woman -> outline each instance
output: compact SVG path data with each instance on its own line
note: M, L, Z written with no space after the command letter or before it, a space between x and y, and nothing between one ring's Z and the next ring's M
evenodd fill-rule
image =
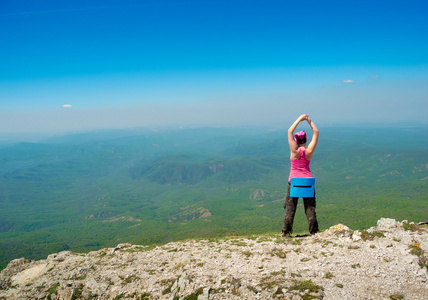
M291 126L288 131L288 140L291 152L290 157L291 165L288 183L287 195L285 200L284 207L286 209L286 213L284 221L284 226L282 231L284 237L291 237L293 222L298 200L298 197L290 197L290 181L292 177L313 177L310 170L309 165L318 141L319 131L313 122L309 119L309 115L303 114ZM312 235L319 231L315 210L316 204L315 197L303 198L305 211L309 226L309 231ZM294 134L294 132L301 121L307 121L313 132L312 140L306 149L307 136L304 130Z

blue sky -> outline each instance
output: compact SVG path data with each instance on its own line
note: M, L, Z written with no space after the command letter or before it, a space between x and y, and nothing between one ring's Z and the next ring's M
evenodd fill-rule
M287 128L301 113L307 113L320 124L369 122L378 123L411 122L428 123L428 1L303 1L274 0L258 1L223 0L129 1L0 1L0 133L39 132L65 132L96 129L164 125L213 125L217 126L282 124Z

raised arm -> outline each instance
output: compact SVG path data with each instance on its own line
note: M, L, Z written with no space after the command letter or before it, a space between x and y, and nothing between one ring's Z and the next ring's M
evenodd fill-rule
M311 141L308 146L306 152L306 158L310 160L317 145L319 135L319 131L314 123L311 119L308 118L306 119L313 132L313 135Z
M299 123L305 120L308 120L308 115L304 114L300 116L296 120L291 126L288 130L288 140L291 152L295 152L298 150L298 146L294 139L294 132L296 129Z

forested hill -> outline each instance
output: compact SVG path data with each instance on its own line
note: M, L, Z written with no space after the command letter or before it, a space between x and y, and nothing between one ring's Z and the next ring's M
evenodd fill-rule
M0 151L0 268L16 257L43 258L48 254L63 250L88 251L123 243L144 244L162 243L193 237L276 232L281 231L284 212L282 207L289 167L289 150L285 129L241 128L207 128L180 130L123 130L94 132L60 137L40 143L23 143L1 146ZM426 127L388 128L336 128L321 128L320 140L311 167L317 179L317 213L322 230L341 222L354 229L365 229L381 217L422 221L428 218L426 195L428 188L428 131ZM295 222L295 232L305 232L306 224L303 209L299 207Z

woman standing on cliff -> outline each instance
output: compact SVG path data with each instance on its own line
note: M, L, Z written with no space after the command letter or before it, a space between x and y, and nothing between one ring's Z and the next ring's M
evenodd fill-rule
M309 115L303 114L292 124L288 131L288 140L290 148L290 160L291 164L287 193L284 205L286 211L282 233L284 237L291 237L293 222L298 201L298 197L290 197L290 181L292 177L313 177L310 170L309 165L318 142L319 131L313 122L309 119ZM309 226L309 231L312 235L319 231L317 222L315 209L316 205L315 194L314 197L307 198L303 198L305 211ZM294 134L294 132L301 121L307 121L313 132L313 136L307 148L306 146L307 138L305 131L301 131Z

